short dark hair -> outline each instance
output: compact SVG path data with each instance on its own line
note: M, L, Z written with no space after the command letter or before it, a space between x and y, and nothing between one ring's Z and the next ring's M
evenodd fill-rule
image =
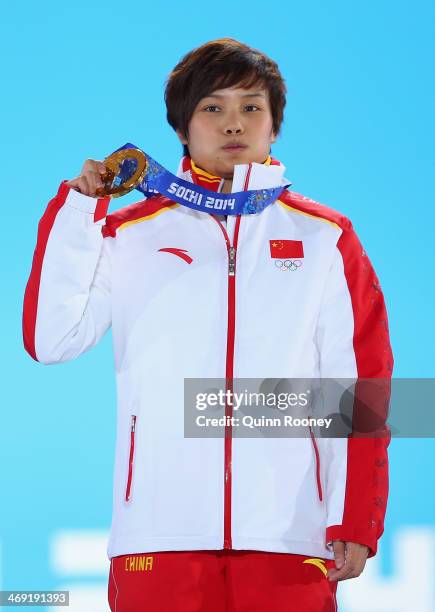
M258 84L262 86L268 91L273 123L273 131L278 135L282 124L287 90L277 64L262 52L232 38L223 38L208 42L186 54L171 72L166 82L164 97L167 109L167 120L174 130L179 130L185 138L188 134L188 124L199 101L217 89L238 86L248 89ZM189 154L188 148L185 144L182 151L185 155Z

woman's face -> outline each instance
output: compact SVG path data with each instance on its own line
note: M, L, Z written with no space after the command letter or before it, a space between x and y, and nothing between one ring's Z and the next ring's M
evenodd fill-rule
M268 157L271 145L276 139L273 129L273 122L267 89L255 86L249 89L234 87L214 91L198 103L189 122L187 139L177 130L180 141L188 146L191 158L201 168L212 174L229 179L233 177L234 165L254 162L263 163Z

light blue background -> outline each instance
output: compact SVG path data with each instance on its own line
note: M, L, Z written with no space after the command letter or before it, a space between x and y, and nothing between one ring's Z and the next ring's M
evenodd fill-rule
M62 179L76 177L86 157L100 159L126 141L136 143L174 172L182 149L167 122L163 100L164 80L183 54L210 39L229 35L264 51L277 61L289 89L283 131L271 153L285 164L294 189L346 214L352 221L378 275L386 299L397 377L434 377L434 282L435 242L434 219L434 92L435 10L433 1L307 2L241 2L226 0L211 2L87 2L76 0L72 5L56 2L27 2L3 7L0 37L2 64L2 258L2 389L0 443L1 487L0 526L0 589L57 589L59 579L49 560L48 541L54 529L106 529L110 526L115 414L115 387L110 332L94 350L71 363L55 367L36 364L24 351L21 338L22 299L32 259L38 221ZM434 440L395 440L391 447L391 494L381 554L384 576L393 575L399 562L392 553L396 533L411 525L435 529ZM141 197L137 194L112 202L111 211Z

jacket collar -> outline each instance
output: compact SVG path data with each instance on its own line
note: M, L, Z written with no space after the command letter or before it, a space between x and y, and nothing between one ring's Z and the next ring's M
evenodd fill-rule
M254 162L250 164L241 164L235 165L233 181L232 192L275 187L290 183L284 178L285 166L278 160L269 156L262 164ZM209 173L197 166L190 156L183 156L180 162L177 173L178 177L213 191L220 192L223 186L224 182L223 178Z

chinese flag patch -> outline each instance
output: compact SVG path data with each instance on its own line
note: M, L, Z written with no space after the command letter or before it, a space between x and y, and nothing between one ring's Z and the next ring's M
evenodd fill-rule
M294 240L270 240L270 253L272 258L304 258L303 245L302 241Z

